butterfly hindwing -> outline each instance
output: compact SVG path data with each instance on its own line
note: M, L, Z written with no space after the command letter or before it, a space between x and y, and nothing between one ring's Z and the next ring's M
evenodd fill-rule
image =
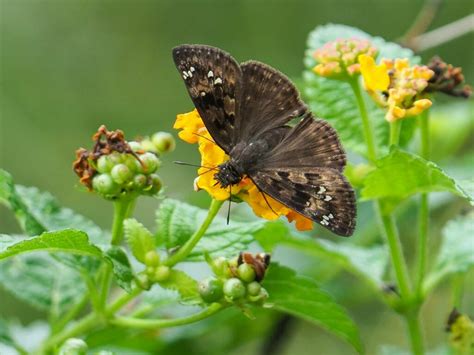
M241 141L250 141L264 132L284 125L294 118L301 116L307 111L307 107L300 98L298 91L291 81L283 74L267 65L256 61L248 61L241 64L242 76L242 92L240 106L240 114L242 119L237 122L238 136Z
M173 48L173 59L184 81L189 94L205 125L215 142L228 154L232 148L234 139L236 122L239 117L239 104L242 74L239 64L226 52L214 47L199 45L183 45Z
M263 170L255 173L250 176L252 180L260 190L304 216L316 222L335 233L342 236L350 236L354 232L356 212L354 191L343 175L335 169L314 167L305 169L293 168L282 168L270 170Z

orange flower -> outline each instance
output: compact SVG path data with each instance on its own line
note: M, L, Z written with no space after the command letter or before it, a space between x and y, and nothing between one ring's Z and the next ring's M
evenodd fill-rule
M286 216L289 222L295 221L295 225L298 230L308 230L312 229L312 221L282 204L268 195L261 192L253 182L248 177L244 177L238 185L234 185L230 188L221 188L214 176L216 172L215 168L219 165L227 161L229 157L225 153L218 145L214 143L209 133L205 127L197 110L188 113L178 115L173 128L182 130L177 134L181 139L189 143L198 143L201 156L201 166L198 170L198 176L194 182L196 190L206 190L215 200L225 200L229 198L229 193L248 203L257 216L270 220L274 220L281 216Z

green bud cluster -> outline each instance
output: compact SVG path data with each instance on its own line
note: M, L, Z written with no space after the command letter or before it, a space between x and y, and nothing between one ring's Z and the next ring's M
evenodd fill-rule
M135 151L143 151L152 152L159 155L165 153L172 152L175 148L175 141L173 137L170 133L164 132L158 132L149 137L145 137L139 141L135 141L129 142L130 147Z
M227 259L223 257L219 257L208 261L215 275L207 278L201 281L198 286L199 293L204 302L208 303L217 302L235 303L239 304L250 303L264 304L268 297L267 292L256 279L256 273L252 265L245 263L238 265L237 258Z
M136 156L128 153L122 153L114 152L108 155L101 155L97 161L96 166L97 172L92 180L92 188L104 197L108 199L116 199L123 196L140 195L155 195L162 189L162 182L157 172L161 164L160 160L156 154L151 152L136 153Z
M145 271L137 275L136 281L139 287L146 290L150 289L153 283L157 283L166 281L170 277L171 273L170 267L161 264L160 256L155 250L151 250L146 253L145 258Z

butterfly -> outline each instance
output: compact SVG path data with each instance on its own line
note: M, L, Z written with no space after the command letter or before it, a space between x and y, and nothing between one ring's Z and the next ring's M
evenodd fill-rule
M250 178L264 196L268 195L293 210L341 236L352 236L355 226L356 208L354 190L342 174L346 161L346 156L335 130L325 121L315 118L300 97L298 90L284 74L263 63L251 60L240 64L229 54L221 49L205 45L181 45L173 49L172 53L175 64L184 81L186 88L209 133L216 144L229 156L229 160L218 166L214 177L222 188L237 184L245 177ZM299 118L297 125L290 124Z

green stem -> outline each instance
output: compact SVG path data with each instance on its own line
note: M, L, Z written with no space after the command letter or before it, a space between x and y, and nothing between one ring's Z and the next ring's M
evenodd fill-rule
M186 258L205 233L211 223L218 212L224 201L220 201L213 199L209 208L207 216L200 227L182 247L173 255L168 258L164 263L165 265L169 266L173 266L182 260Z
M100 296L97 289L95 282L89 274L85 272L81 272L82 279L83 279L86 284L88 291L88 295L90 298L92 306L95 312L100 310Z
M55 324L54 325L52 330L54 334L60 331L72 320L78 315L88 302L89 300L89 295L85 294L82 299L78 302Z
M429 229L429 202L427 193L422 193L420 197L419 222L418 221L419 229L417 252L416 288L417 296L421 301L423 289L423 284L426 267L428 235ZM428 109L419 116L421 142L420 153L423 158L428 160L430 157L429 121Z
M455 274L452 280L452 304L453 308L460 309L462 308L462 303L464 287L464 279L465 275L461 273Z
M141 288L135 287L137 288L133 289L130 293L124 293L122 296L118 297L106 311L106 315L108 316L112 316L113 315L124 306L127 304L136 297L143 291Z
M398 146L399 144L400 136L402 121L400 120L396 120L390 123L390 139L389 144L390 146L394 145Z
M224 308L220 303L214 303L202 311L198 313L188 316L180 318L170 319L142 319L130 317L118 317L110 321L110 323L117 326L121 326L130 328L149 329L162 328L167 327L171 327L193 323L206 318L216 313Z
M395 221L392 215L385 215L382 210L382 202L378 200L377 205L381 219L389 249L392 263L402 299L406 300L410 298L411 292L410 282L408 276L408 271L406 266L406 262L404 257L400 240L398 236L398 233Z
M120 245L123 238L123 221L130 213L131 208L134 204L134 200L118 200L114 202L114 215L113 219L112 230L111 245Z
M411 342L412 353L415 355L423 355L424 353L423 336L421 332L421 327L418 312L412 314L406 314L405 317L408 326L409 334Z
M360 115L362 120L364 136L366 141L367 147L367 151L368 157L371 162L375 162L377 154L376 152L375 143L372 125L368 115L364 99L361 92L359 84L357 80L351 80L350 83L351 87L356 98L359 109Z

